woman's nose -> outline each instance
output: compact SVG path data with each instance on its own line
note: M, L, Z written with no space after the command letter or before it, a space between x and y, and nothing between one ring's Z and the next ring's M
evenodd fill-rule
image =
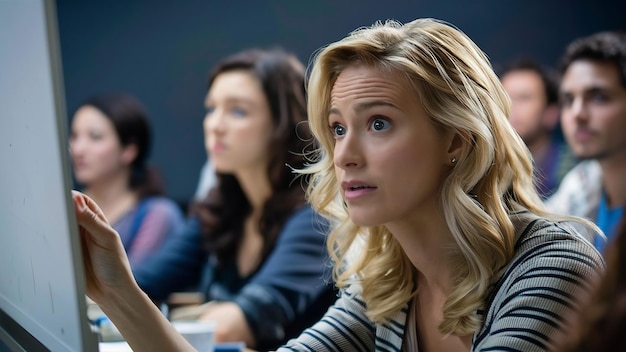
M77 155L81 153L84 149L82 139L78 137L71 137L69 141L69 149L70 155Z
M333 159L335 166L343 169L360 167L364 165L364 161L361 142L358 135L350 132L348 132L341 138L337 139L335 143L334 154L334 159Z
M204 125L205 133L215 133L223 130L225 125L224 116L220 109L216 109L206 114L203 124Z

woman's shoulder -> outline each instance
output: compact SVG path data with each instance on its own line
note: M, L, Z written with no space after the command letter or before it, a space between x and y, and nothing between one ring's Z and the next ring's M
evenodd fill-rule
M542 334L547 336L562 327L563 318L571 314L579 299L588 293L604 270L604 263L601 256L593 246L579 235L566 223L545 218L526 212L514 214L512 219L518 235L511 261L495 276L485 305L483 325L474 342L476 350L499 347L503 344L509 347L515 346L517 350L537 350L537 346L545 346L545 338L536 338Z
M180 206L175 202L169 198L159 196L157 197L153 197L145 198L138 203L135 217L137 221L141 221L142 226L147 226L159 229L165 233L172 231L174 233L180 233L185 227L188 222L184 213Z
M577 223L573 220L551 219L539 216L526 212L513 221L517 234L515 248L516 252L523 251L538 245L543 246L550 244L560 249L578 250L585 253L590 252L596 252L592 244L586 238L582 231L593 231L593 229L589 228L583 223Z
M317 213L313 209L307 202L294 210L289 217L287 221L285 226L296 224L305 225L317 226L322 225L326 226L327 220Z
M170 198L162 196L154 196L145 198L140 201L137 206L138 208L145 207L149 212L156 211L166 212L167 213L178 216L184 216L181 206Z
M299 239L306 238L323 241L328 232L328 223L322 216L315 212L309 204L303 204L303 205L294 210L283 226L279 237L279 241L283 241L293 239Z
M605 263L600 254L589 241L584 238L580 231L572 221L566 221L554 220L542 217L527 212L514 219L517 235L514 249L515 253L507 268L509 272L517 271L522 272L530 269L544 267L548 271L550 267L557 268L567 268L584 275L596 275L604 271Z

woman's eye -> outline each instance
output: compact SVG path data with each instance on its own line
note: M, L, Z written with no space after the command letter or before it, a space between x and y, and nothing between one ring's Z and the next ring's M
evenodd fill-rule
M209 115L213 113L215 109L214 107L207 107L206 110L206 114Z
M387 120L382 118L375 118L371 123L371 128L376 131L381 131L387 129L391 127L391 123Z
M345 127L339 124L335 124L335 125L330 126L331 131L335 137L343 136L346 132L346 131Z
M241 108L233 108L232 111L233 115L241 117L246 116L247 114L246 110L245 110Z

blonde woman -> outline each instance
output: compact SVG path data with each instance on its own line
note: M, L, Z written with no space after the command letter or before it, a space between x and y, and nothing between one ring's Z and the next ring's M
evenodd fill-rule
M577 219L553 218L544 211L533 182L532 164L528 149L507 121L510 102L483 52L464 34L448 24L433 19L420 19L404 25L392 21L359 30L320 51L314 60L308 84L310 126L320 146L314 162L303 173L311 175L308 197L313 207L333 223L328 246L335 263L335 280L343 294L320 321L280 351L545 351L551 344L552 336L562 328L564 316L576 310L578 300L604 268L600 254L568 224ZM133 287L122 298L109 290L98 291L100 301L115 312L137 347L148 347L149 328L138 329L131 316L115 305L118 300L142 301ZM98 232L92 221L94 208L85 197L76 195L79 220L89 238L116 243L115 239ZM112 259L92 255L92 268L99 268ZM182 342L167 326L162 326L171 343ZM90 280L101 283L104 275L91 275ZM578 220L592 231L594 225ZM123 284L132 285L128 274Z

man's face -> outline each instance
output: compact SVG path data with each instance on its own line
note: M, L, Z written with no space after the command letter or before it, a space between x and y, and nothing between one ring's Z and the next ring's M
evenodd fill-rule
M560 90L560 98L562 106L562 124L564 133L571 148L575 155L581 158L608 159L618 156L626 157L626 88L621 84L618 69L613 63L600 61L585 60L573 61L564 74Z
M501 81L505 89L511 98L512 106L510 118L510 122L515 129L526 143L530 144L539 137L544 134L549 133L549 128L544 123L544 116L547 106L547 100L543 81L541 77L537 72L530 70L514 70L507 73L502 77Z

